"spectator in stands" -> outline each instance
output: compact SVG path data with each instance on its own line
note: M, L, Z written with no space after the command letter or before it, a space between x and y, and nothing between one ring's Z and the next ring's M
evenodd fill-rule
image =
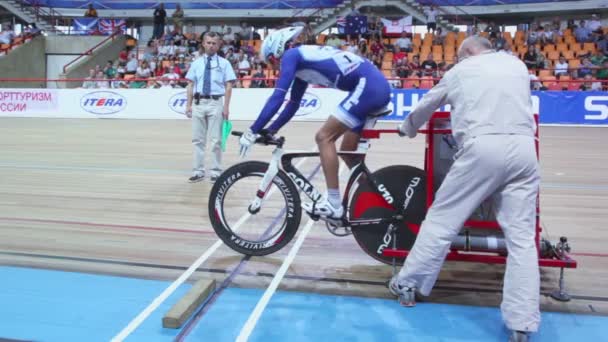
M555 63L554 68L554 72L555 76L564 75L568 75L569 64L564 56L560 54L559 60Z
M433 54L429 53L426 60L422 63L421 67L423 75L424 76L429 76L434 77L436 76L437 68L437 64L433 59Z
M118 73L115 80L111 83L111 88L116 89L124 89L128 88L128 84L125 82L124 77L124 73Z
M3 25L2 30L0 33L0 44L11 44L13 39L16 37L11 25Z
M89 71L89 75L85 80L82 85L82 88L89 89L97 88L96 87L96 82L94 81L96 74L96 73L95 69L90 69Z
M395 67L397 71L397 76L401 78L408 78L412 72L411 68L411 64L409 62L407 57L406 57L396 62Z
M427 26L427 30L434 33L437 27L436 23L436 19L439 13L435 6L431 5L429 8L424 10L424 14L426 15Z
M366 57L368 53L368 49L367 40L364 38L360 38L357 47L358 51L360 56Z
M342 41L334 34L332 32L327 38L325 42L325 45L334 47L340 49L342 45Z
M596 67L597 66L593 65L588 57L583 57L577 71L576 72L576 77L579 78L584 78L588 75L593 75L593 72Z
M371 56L379 56L382 60L382 56L383 58L385 52L384 47L380 40L373 39L371 44L370 47L370 52Z
M149 61L155 56L158 54L157 41L158 40L150 39L147 44L144 50L142 58Z
M539 35L538 30L539 30L535 25L531 25L530 30L526 32L526 42L527 46L532 46L538 43L540 38Z
M118 59L119 63L123 63L126 64L129 58L129 52L128 48L124 48L126 49L120 51L119 54Z
M596 74L596 78L602 80L608 80L608 59L604 59L604 60L601 66L598 70ZM608 87L608 83L603 83L604 88Z
M599 30L601 30L601 23L597 14L592 14L591 19L588 21L586 26L589 31L592 32L596 32Z
M237 68L239 76L241 77L249 75L249 74L251 70L251 66L245 54L240 54L239 60Z
M84 16L84 17L93 18L97 18L98 16L98 14L96 10L93 5L93 3L89 3L88 5L88 9L85 11Z
M593 76L590 74L585 74L584 78L586 82L582 83L579 89L583 91L598 91L602 90L601 82L593 82Z
M401 37L395 42L395 46L399 49L406 52L412 52L412 42L410 38L408 37L408 33L404 31L403 33L402 31Z
M393 88L401 88L401 81L398 76L397 74L397 70L394 68L392 69L391 70L391 76L388 80L388 82L392 89Z
M418 55L414 55L412 58L412 60L409 64L409 68L413 74L414 74L418 77L420 77L422 75L421 70L421 66L420 62L419 57Z
M380 17L370 16L368 16L368 25L367 32L366 36L371 40L373 39L377 39L381 40L382 38L382 31L383 25Z
M181 5L178 1L178 3L176 3L176 7L175 10L172 15L172 19L174 28L174 31L181 33L182 33L183 27L184 12L182 8L181 9Z
M500 34L500 27L493 21L491 21L488 25L484 31L488 33L490 38L498 38L498 37Z
M115 67L114 69L114 65L113 61L109 60L103 70L103 73L109 78L107 79L111 79L115 78L116 74L117 73Z
M405 59L407 59L407 54L403 49L399 49L393 53L393 64L395 64L404 60Z
M578 27L574 30L574 34L577 42L581 43L590 41L591 32L588 28L585 21L581 20L579 23Z
M528 68L529 69L537 69L538 67L538 52L537 54L535 45L530 45L528 46L528 50L524 55L524 59L523 61Z
M530 84L531 90L541 90L542 86L542 84L539 80L538 76L536 76L535 71L531 69L529 71Z
M605 60L608 60L608 56L607 58L603 53L603 52L598 49L595 52L590 58L590 62L597 67L598 67L602 66Z
M152 75L153 74L148 62L146 60L142 60L139 66L136 70L136 78L142 79L146 79L151 77Z
M126 64L125 70L125 74L135 74L137 70L139 64L135 54L131 54L129 59L127 63Z
M265 75L262 67L259 63L256 67L255 72L252 76L253 80L251 81L250 88L266 88L267 86L265 78Z
M559 24L555 24L551 30L550 38L551 43L555 44L557 41L558 37L563 37L563 32L560 28L560 26Z
M370 58L371 58L370 61L379 69L383 68L382 67L382 57L379 55L371 55Z
M98 71L96 75L96 84L95 88L101 89L105 89L110 88L110 84L107 79L107 78L103 72L104 71Z
M443 45L445 35L443 32L441 27L437 28L433 37L433 42L432 40L433 45Z
M154 25L153 34L153 38L155 38L159 39L164 35L165 31L166 16L167 16L166 12L164 8L164 4L160 3L153 13L153 21Z
M169 82L171 86L171 87L175 87L177 83L177 81L181 78L180 74L176 73L176 71L174 67L169 66L165 68L164 73L161 77L163 79L171 81Z

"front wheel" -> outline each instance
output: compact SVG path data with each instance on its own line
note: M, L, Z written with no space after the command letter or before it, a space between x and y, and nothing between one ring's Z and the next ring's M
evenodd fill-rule
M279 250L289 243L294 236L299 226L301 218L300 199L297 189L291 180L283 171L279 171L272 181L270 187L266 189L262 206L250 211L250 206L255 197L263 177L268 168L268 163L253 161L248 161L233 166L222 173L216 181L210 193L208 208L211 223L217 235L228 247L242 254L256 256L268 255Z

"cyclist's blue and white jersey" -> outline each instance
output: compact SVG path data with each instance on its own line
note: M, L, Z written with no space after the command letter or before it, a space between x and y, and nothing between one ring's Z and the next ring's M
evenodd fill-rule
M389 95L380 97L379 101L366 97L364 102L372 100L371 107L381 107L390 100L390 88L387 81L378 69L366 59L349 52L326 46L303 45L289 49L285 52L281 60L280 75L274 90L251 129L254 133L258 133L267 124L280 108L286 96L287 91L291 87L290 99L277 119L268 129L273 132L277 131L292 118L298 109L302 98L309 84L329 87L356 93L356 100L351 96L347 97L350 101L350 105L343 106L342 111L355 117L347 124L353 128L359 124L360 119L364 119L368 112L364 112L363 118L355 118L362 115L353 106L359 103L358 99L367 88L371 88L372 82L382 90L388 89ZM370 106L366 105L363 110L367 111ZM381 106L374 102L383 102ZM366 79L368 80L366 88Z

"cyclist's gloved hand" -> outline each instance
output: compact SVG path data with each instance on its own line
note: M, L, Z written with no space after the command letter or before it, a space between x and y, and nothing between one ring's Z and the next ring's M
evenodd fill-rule
M243 158L247 155L248 152L251 147L255 142L256 141L257 135L252 132L250 128L247 131L243 133L243 134L239 140L240 148L240 157Z
M408 123L407 119L402 122L402 124L397 127L398 133L400 137L403 137L408 136L409 138L413 138L417 135L417 131L411 127Z

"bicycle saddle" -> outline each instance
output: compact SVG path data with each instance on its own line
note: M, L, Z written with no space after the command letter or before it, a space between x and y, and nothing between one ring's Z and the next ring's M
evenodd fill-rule
M376 111L373 112L368 115L370 117L374 117L376 118L385 116L390 114L391 112L392 114L392 110L385 106Z

